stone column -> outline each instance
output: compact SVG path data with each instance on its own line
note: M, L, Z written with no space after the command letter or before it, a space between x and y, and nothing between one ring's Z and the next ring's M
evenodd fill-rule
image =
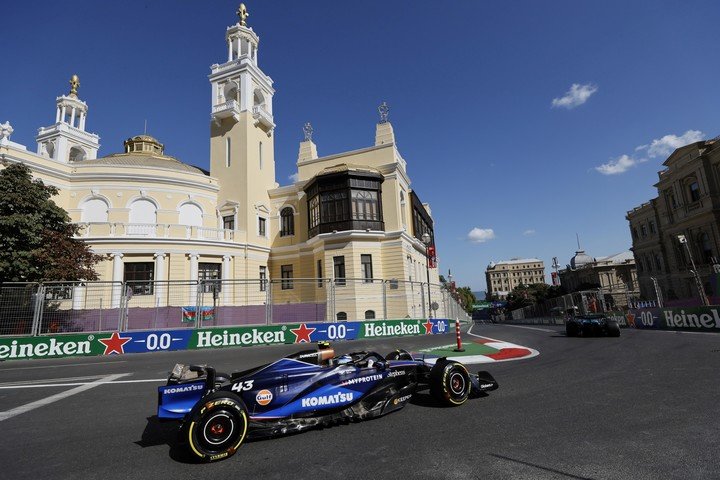
M66 107L64 104L61 109L61 122L65 122L66 112Z
M58 107L56 111L56 123L59 123L61 120L61 109L58 105Z
M85 125L86 113L83 111L81 111L80 114L80 118L79 127L81 130L85 130Z
M158 252L154 254L155 262L155 302L156 306L166 306L165 298L168 290L168 285L166 282L166 271L165 262L166 254L163 252Z
M123 270L123 254L117 252L111 254L113 258L112 281L114 282L112 287L111 308L119 308L122 292L122 284L124 271Z
M233 41L232 39L228 39L228 62L232 60L232 49Z
M76 108L74 107L72 107L71 111L71 115L70 124L71 126L75 127L76 112Z
M191 282L197 282L198 278L198 272L199 254L195 253L188 254L190 261L190 278ZM197 299L198 287L197 283L191 283L190 288L190 297L188 305L197 305Z
M222 280L224 284L222 290L223 305L226 305L230 303L230 291L232 283L228 281L231 280L231 255L224 255L222 263Z

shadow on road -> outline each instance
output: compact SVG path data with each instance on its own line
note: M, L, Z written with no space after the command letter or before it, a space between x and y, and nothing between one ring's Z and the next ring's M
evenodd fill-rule
M170 448L169 455L173 460L184 463L198 463L198 461L189 455L181 443L180 438L180 434L177 422L168 422L160 421L156 415L147 418L147 423L139 441L133 442L137 445L143 448L166 445Z

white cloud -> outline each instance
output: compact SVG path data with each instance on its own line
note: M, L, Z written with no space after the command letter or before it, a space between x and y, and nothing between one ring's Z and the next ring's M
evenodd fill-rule
M525 230L523 233L524 236L531 236L535 234L537 232L533 229L527 229L529 230Z
M703 139L704 135L700 130L688 130L682 136L671 135L666 135L658 139L654 139L647 148L649 158L661 157L667 157L677 148L693 143L697 142Z
M299 175L298 173L294 173L288 176L289 180L294 183L298 181L298 177Z
M613 175L623 173L632 167L640 163L646 162L652 158L669 156L675 149L702 140L705 134L698 130L688 130L684 134L679 136L670 134L654 140L650 143L641 145L635 148L636 152L646 151L648 158L639 158L628 155L623 155L616 159L596 167L595 170L604 175Z
M568 109L572 109L585 103L592 95L598 91L598 86L589 83L584 85L576 84L572 84L569 90L562 97L552 99L552 108L562 107Z
M487 241L495 238L495 234L493 229L484 229L476 227L470 231L467 235L467 239L474 243L483 243Z
M648 159L637 159L627 155L623 155L618 158L596 167L595 170L604 175L614 175L623 173L632 167L647 160Z

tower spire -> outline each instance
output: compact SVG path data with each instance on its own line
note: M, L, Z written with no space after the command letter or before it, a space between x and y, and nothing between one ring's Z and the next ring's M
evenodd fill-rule
M80 85L80 83L78 75L74 74L73 74L69 82L71 89L69 93L69 96L77 98L77 92Z
M240 25L243 26L247 26L246 24L246 20L249 15L250 15L248 12L246 7L244 3L241 3L236 13L238 16L240 20Z

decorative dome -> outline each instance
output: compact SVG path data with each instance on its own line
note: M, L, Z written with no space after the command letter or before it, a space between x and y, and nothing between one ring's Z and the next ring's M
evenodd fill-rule
M578 250L572 258L570 262L571 269L576 269L592 263L595 261L593 258L586 254L584 250Z
M124 143L125 153L132 153L143 152L148 154L163 155L164 151L164 145L159 142L158 140L151 136L143 134L144 135L137 135L128 139Z

